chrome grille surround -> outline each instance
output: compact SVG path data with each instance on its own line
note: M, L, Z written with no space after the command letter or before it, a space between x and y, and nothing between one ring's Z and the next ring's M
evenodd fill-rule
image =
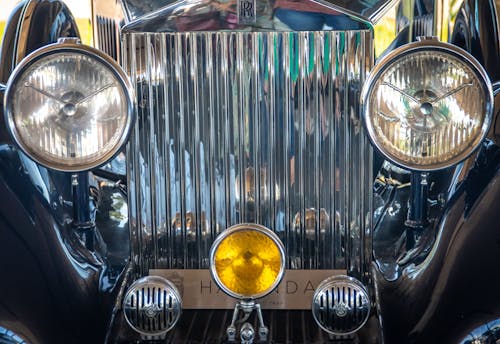
M159 336L163 335L175 326L180 317L182 309L182 299L175 285L165 278L157 276L148 276L135 281L128 289L123 300L123 311L126 321L134 330L143 335L148 336Z
M320 284L313 295L312 306L313 317L321 328L329 333L336 335L345 335L353 333L359 330L367 322L370 312L370 301L369 296L363 284L354 278L347 276L334 276L327 279Z
M138 119L127 150L130 220L132 239L132 256L140 274L146 274L150 268L208 268L209 248L217 235L226 228L239 223L257 223L272 229L284 243L287 254L287 269L343 269L358 276L365 275L371 256L371 151L359 117L359 91L373 60L370 31L244 32L124 33L124 66L137 88Z

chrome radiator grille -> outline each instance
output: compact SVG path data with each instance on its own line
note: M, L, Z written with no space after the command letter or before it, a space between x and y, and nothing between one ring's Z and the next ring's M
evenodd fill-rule
M315 32L212 32L124 34L124 66L137 86L137 122L128 147L128 166L130 221L133 238L133 257L142 274L150 268L207 268L209 247L219 232L236 223L255 222L273 229L285 244L289 269L345 269L362 275L365 261L370 258L371 151L359 118L359 91L372 61L370 31L319 31Z
M103 16L98 15L94 18L96 18L96 29L97 33L96 42L99 49L107 53L111 57L115 60L120 60L119 52L120 50L118 36L119 38L119 28L115 20L110 18L107 18Z

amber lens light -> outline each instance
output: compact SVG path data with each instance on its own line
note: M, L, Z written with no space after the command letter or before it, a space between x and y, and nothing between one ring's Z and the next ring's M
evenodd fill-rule
M489 82L482 70L466 52L459 51L443 43L418 43L413 51L410 45L393 56L381 61L380 65L368 82L370 87L365 99L366 106L365 116L368 132L374 143L384 155L392 161L404 167L415 170L434 170L451 166L465 159L479 144L487 132L490 122L492 97Z
M284 255L283 246L276 235L268 229L260 226L239 226L228 229L216 240L212 248L211 269L214 278L221 289L230 295L239 298L258 298L266 295L274 289L280 281L284 271Z

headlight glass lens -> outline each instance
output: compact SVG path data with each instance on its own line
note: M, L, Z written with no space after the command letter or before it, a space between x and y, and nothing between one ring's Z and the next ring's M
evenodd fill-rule
M232 296L245 299L261 297L271 292L281 279L284 269L284 257L282 245L278 238L269 230L256 230L252 228L240 228L236 230L228 229L228 233L222 233L222 240L216 241L213 248L211 269L216 281L222 289Z
M469 64L445 51L421 49L395 58L386 66L378 76L369 95L366 116L368 132L377 147L391 160L405 167L417 170L433 170L449 166L462 160L478 145L486 133L489 123L489 96L485 81L481 74Z
M55 51L34 61L18 74L10 89L11 103L8 111L11 130L22 149L35 160L45 165L59 170L72 171L88 169L105 162L120 148L130 124L129 104L130 100L122 81L112 68L94 56L78 51Z

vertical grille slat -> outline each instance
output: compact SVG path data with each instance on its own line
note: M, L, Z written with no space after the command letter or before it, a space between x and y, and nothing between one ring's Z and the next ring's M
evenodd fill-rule
M348 269L351 267L351 260L349 254L351 247L352 239L351 226L349 226L351 212L352 200L350 198L350 192L351 182L355 182L349 179L349 174L354 171L348 171L348 163L351 159L350 143L350 134L351 124L349 120L350 112L350 105L348 99L349 95L348 91L350 86L349 79L349 72L354 72L348 68L346 64L350 62L346 59L345 61L346 65L346 71L349 70L344 79L344 85L345 91L344 96L343 125L343 131L344 135L343 140L343 153L342 166L340 169L342 176L342 184L347 187L341 188L343 192L342 199L343 216L341 225L345 230L344 240L342 240L344 246L343 249L346 253L346 265ZM346 51L349 51L351 41L349 31L345 35L345 45Z
M98 15L95 17L96 29L97 33L96 34L97 41L96 44L99 49L103 51L115 60L120 61L121 56L118 54L121 50L119 46L120 43L118 38L119 34L119 26L117 22L112 18L108 18L104 16Z
M275 161L279 161L280 153L277 149L275 131L276 129L275 114L274 110L277 91L275 87L271 87L268 94L263 93L262 98L265 102L266 107L262 115L269 114L268 119L268 140L269 144L266 150L262 150L263 154L266 154L266 161L269 167L269 172L267 176L267 182L266 187L268 188L270 201L267 205L270 217L267 221L263 220L266 226L274 229L279 232L283 227L277 218L276 214L280 211L277 200L276 194L281 184L276 167ZM267 63L264 64L262 79L265 85L273 85L275 78L275 71L273 63L275 57L273 45L277 38L276 34L273 33L267 36L263 36L263 40L268 54ZM265 136L265 126L260 129ZM264 55L261 53L262 59L264 59ZM266 122L263 118L262 123ZM274 183L270 181L275 181ZM266 81L267 74L267 83Z
M209 147L209 162L208 169L210 192L209 202L210 206L210 232L211 238L215 238L217 231L217 223L219 219L217 212L217 206L219 197L217 196L218 192L214 171L218 165L216 145L216 121L215 115L209 117L209 131L208 135ZM212 60L207 63L207 73L206 71L208 87L208 111L213 114L215 107L215 99L216 95L215 90L215 83L214 78L215 74L214 69L217 69ZM209 34L204 34L204 38L208 56L213 56L213 46L211 42Z
M241 100L232 105L238 109L233 112L233 131L239 135L234 140L235 147L234 148L239 163L237 167L238 174L237 181L237 188L239 189L238 206L237 208L239 213L236 217L236 222L245 222L246 218L246 212L244 207L246 196L246 192L245 188L246 184L245 178L246 154L246 146L245 137L249 124L246 120L248 115L245 106L248 101L248 90L246 86L245 79L246 75L243 73L248 69L243 66L247 63L243 54L244 46L242 42L244 38L244 35L235 35L235 43L236 60L235 58L236 68L235 83L240 91L241 96Z
M151 116L143 116L144 124L149 130L149 134L144 136L144 140L148 148L148 152L149 174L148 179L151 190L156 190L156 182L161 180L157 174L157 141L155 124L158 120ZM157 203L154 198L155 196L153 192L148 195L149 198L151 230L150 236L147 240L151 241L150 247L152 248L151 257L152 266L156 267L158 259L157 246L157 240L153 239L158 237L158 225L157 221L158 217ZM146 80L153 80L152 63L153 59L152 55L153 51L151 36L146 36ZM155 104L155 94L152 83L146 83L148 98L146 108L149 109L157 110Z
M137 89L137 121L127 150L130 193L130 219L133 238L133 253L143 275L151 268L207 268L210 244L219 232L236 223L256 222L272 228L286 245L288 268L325 269L345 269L361 274L366 253L365 231L369 232L371 201L371 153L359 117L359 91L371 61L364 57L365 50L371 46L369 31L324 32L237 32L125 33L123 41L128 55L122 60Z
M186 149L185 132L186 110L189 111L189 105L192 99L187 99L185 94L187 86L184 79L184 74L188 66L184 52L186 51L185 46L186 35L180 35L178 40L174 41L175 46L174 67L175 65L176 88L178 91L178 104L175 104L176 100L172 99L176 107L177 112L172 114L178 122L176 127L178 136L175 140L177 144L176 164L178 165L178 169L175 182L180 184L177 191L180 197L179 208L178 206L180 229L180 233L177 233L177 227L175 235L181 238L179 248L183 248L180 262L178 266L189 268L188 260L187 237L187 230L181 230L186 228L186 199L187 189L186 184L190 182L186 177ZM154 117L155 114L150 115Z
M321 208L322 204L321 199L321 187L322 171L320 167L321 157L320 152L321 148L320 146L322 137L321 132L321 114L320 103L321 99L319 97L315 97L313 106L314 112L314 133L313 137L314 143L314 159L313 164L316 175L312 186L314 190L315 197L314 206L315 210L314 233L314 243L321 243L324 238L322 238L320 222L321 216ZM324 40L323 34L318 34L317 36L313 36L314 43L318 48L314 50L315 67L313 85L313 94L321 94L322 92L320 81L322 73L321 69L322 65L321 52L322 41ZM320 254L320 245L315 245L313 249L314 251L313 267L318 267L322 266L319 254Z
M290 115L292 111L291 102L286 100L290 100L292 95L291 64L292 57L290 55L290 58L284 57L284 63L283 77L285 93L284 93L282 110L284 113L281 117L283 119L284 135L284 141L282 142L283 160L281 163L284 171L284 178L282 181L283 193L280 195L284 201L284 210L283 210L285 218L283 230L285 234L285 247L290 258L294 248L292 246L294 235L294 231L290 230L295 224L291 215L290 200L291 189L290 185L291 175L291 163L290 159L291 143L291 132L293 125L290 124ZM283 34L282 40L283 44L283 49L286 53L291 51L292 33ZM276 85L279 85L279 75L276 80ZM281 99L277 97L277 104L281 103ZM280 54L274 57L278 59ZM277 111L281 111L277 105ZM288 267L290 267L290 261L288 261ZM276 114L279 118L281 114Z

